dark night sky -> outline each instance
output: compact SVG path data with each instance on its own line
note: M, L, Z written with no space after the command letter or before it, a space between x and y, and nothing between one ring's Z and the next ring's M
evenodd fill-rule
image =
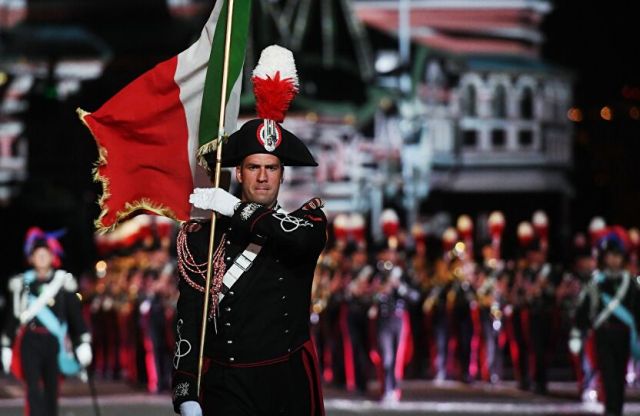
M633 12L632 1L596 2L579 2L560 0L555 3L555 9L544 22L543 29L547 37L543 53L545 59L570 70L574 75L574 104L584 113L584 121L575 125L574 167L573 176L576 193L573 203L573 228L584 228L594 214L602 215L611 223L615 222L627 226L640 226L640 177L636 159L640 154L640 121L629 117L630 107L640 106L640 66L637 61L640 54L638 15ZM613 110L613 121L604 121L598 116L602 106L610 106ZM625 86L627 91L636 88L635 97L623 96Z
M111 2L110 7L83 14L78 12L67 17L59 17L59 22L84 25L113 45L116 54L106 70L104 78L84 85L83 92L61 104L41 97L34 97L27 118L30 143L30 177L21 194L9 207L0 208L0 227L3 233L0 279L24 267L19 248L28 225L36 224L49 229L67 227L70 234L63 240L68 252L66 266L76 273L92 263L95 255L91 240L92 220L97 214L96 202L98 187L91 182L91 166L96 157L95 145L85 129L76 119L74 111L77 105L92 111L129 81L156 63L180 51L199 30L202 22L179 22L170 18L160 5L165 0L136 0L136 4L146 4L124 14L118 14L119 7ZM640 106L640 102L622 98L622 90L625 85L640 88L640 66L635 62L639 54L637 14L632 13L632 1L596 2L582 2L560 0L542 26L547 38L542 54L547 61L568 69L574 76L574 101L585 113L585 121L575 126L575 168L572 176L576 192L572 205L574 229L586 227L589 219L596 214L604 215L610 222L619 222L627 226L640 225L640 182L635 159L640 153L640 121L631 120L623 115L632 104ZM606 123L597 117L599 108L610 104L614 109L614 120ZM90 0L78 1L87 9Z
M637 62L640 50L637 12L633 12L632 1L592 2L577 2L569 0L554 1L555 8L545 20L542 27L547 37L543 52L545 59L570 69L576 74L575 97L578 102L597 105L619 98L622 87L626 84L640 86L640 67Z

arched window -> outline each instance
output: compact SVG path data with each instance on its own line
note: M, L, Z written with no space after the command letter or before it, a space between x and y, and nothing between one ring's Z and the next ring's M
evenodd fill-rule
M533 119L533 93L531 87L525 87L522 92L520 100L520 114L521 118L526 119Z
M476 102L476 95L477 97L476 89L474 85L468 84L464 89L462 99L462 115L474 117L477 115Z
M506 101L506 90L504 85L499 84L495 89L493 98L492 103L492 111L495 118L507 118Z

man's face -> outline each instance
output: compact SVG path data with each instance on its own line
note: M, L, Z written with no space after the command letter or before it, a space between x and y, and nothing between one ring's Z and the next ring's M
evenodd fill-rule
M30 257L30 261L33 266L36 270L45 270L49 269L52 265L53 261L53 256L49 249L42 247L37 247L32 253Z
M575 271L580 274L589 275L596 267L596 262L594 258L590 256L582 256L577 258L575 262Z
M614 271L618 271L622 269L624 265L624 256L617 252L609 251L605 253L604 259L604 263L606 268Z
M541 265L546 261L546 257L543 251L541 250L531 250L527 252L527 259L531 267L537 267Z
M241 185L242 189L242 201L259 203L270 208L275 203L278 195L280 185L283 178L283 167L278 157L268 154L254 154L246 157L243 161L241 165L236 167L236 178Z

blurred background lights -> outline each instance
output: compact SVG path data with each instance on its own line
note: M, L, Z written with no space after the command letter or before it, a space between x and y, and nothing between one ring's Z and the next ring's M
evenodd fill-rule
M96 277L101 278L105 277L107 270L107 264L105 261L101 260L96 263L95 269L96 271Z
M570 108L567 113L567 116L570 121L575 122L581 122L583 119L582 111L578 108Z
M607 106L605 106L600 110L600 114L601 118L607 121L608 121L612 120L613 116L613 114L611 108Z

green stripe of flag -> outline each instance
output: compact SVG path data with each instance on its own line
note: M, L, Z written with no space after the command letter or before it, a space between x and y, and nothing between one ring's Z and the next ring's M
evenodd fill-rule
M220 103L220 96L222 88L222 79L225 39L227 19L228 0L224 1L215 30L205 81L199 127L199 148L218 138ZM241 75L245 55L252 0L234 0L231 42L231 49L229 57L229 69L227 89L227 104L233 86Z

